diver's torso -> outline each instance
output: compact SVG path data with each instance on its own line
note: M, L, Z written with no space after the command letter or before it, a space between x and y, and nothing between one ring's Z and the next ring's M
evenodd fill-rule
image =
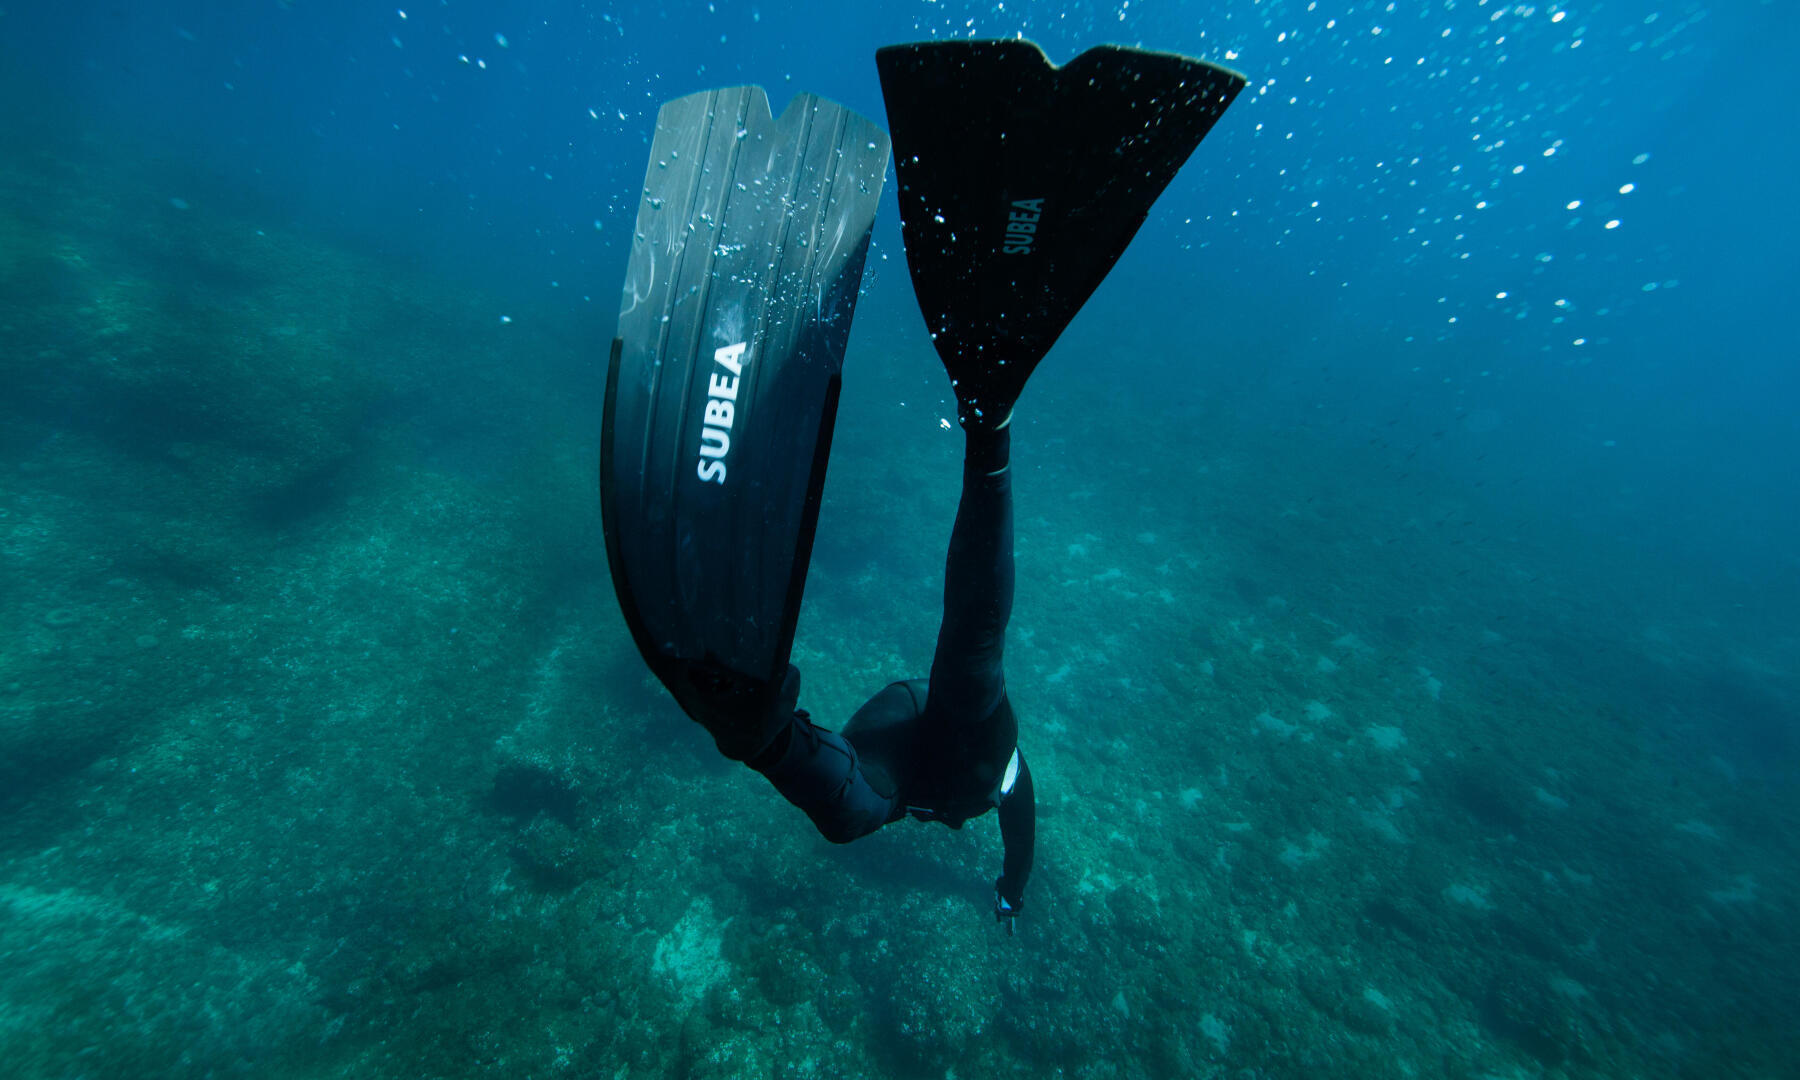
M941 821L955 828L992 808L1002 773L1016 745L1017 723L1004 690L983 717L970 716L971 710L931 699L926 678L891 683L861 708L843 731L862 757L883 769L896 783L900 799L916 818Z

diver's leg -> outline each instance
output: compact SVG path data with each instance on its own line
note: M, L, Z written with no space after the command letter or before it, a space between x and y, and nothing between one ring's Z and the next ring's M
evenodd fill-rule
M896 817L897 808L893 794L882 792L860 761L856 750L842 735L813 725L804 710L794 713L790 726L749 766L766 776L784 798L804 811L824 837L834 843L847 843L870 833Z
M842 735L814 725L807 712L796 707L800 686L799 670L790 664L773 714L775 733L767 745L745 764L766 777L783 797L804 811L826 839L844 844L874 831L896 816L900 808L886 775L865 770L854 747Z
M1014 596L1013 514L1010 465L1010 429L1004 425L997 430L966 422L966 444L961 498L950 542L946 568L944 613L930 675L929 693L934 707L951 709L950 715L986 717L995 711L1003 692L1002 663L1006 631Z

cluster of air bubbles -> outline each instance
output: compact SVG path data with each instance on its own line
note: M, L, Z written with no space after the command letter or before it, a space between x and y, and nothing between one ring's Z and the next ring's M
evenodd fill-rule
M1359 7L1334 0L1262 0L1246 9L1211 8L1193 24L1168 22L1162 5L1116 0L1089 7L1023 4L1016 0L918 0L913 23L920 37L1026 37L1044 42L1054 61L1067 62L1079 42L1105 40L1125 21L1148 47L1173 48L1242 70L1250 83L1155 211L1182 250L1211 249L1220 260L1280 247L1296 278L1311 277L1380 303L1415 304L1429 336L1485 334L1495 319L1520 343L1535 334L1555 348L1604 341L1602 312L1657 302L1679 277L1654 239L1663 178L1643 169L1650 154L1611 158L1607 110L1600 105L1634 80L1667 79L1666 58L1699 9L1662 18L1542 0L1450 0L1421 6L1387 0ZM587 107L582 123L608 129L644 127L664 93L641 100L608 96ZM511 49L507 35L484 27L465 38L462 48ZM401 10L395 30L416 44L420 11ZM612 15L595 15L607 34L624 31ZM487 60L465 53L459 63L489 71ZM806 72L793 73L795 88L806 88ZM705 10L734 9L720 0Z
M1254 192L1195 219L1194 238L1216 243L1235 234L1253 246L1286 248L1305 260L1304 273L1402 303L1407 295L1438 299L1438 325L1466 329L1484 309L1523 325L1508 339L1526 343L1534 332L1564 346L1606 341L1594 322L1677 280L1654 265L1671 257L1665 246L1612 246L1631 232L1633 200L1645 199L1646 175L1619 176L1603 157L1606 112L1590 103L1628 78L1654 83L1668 77L1657 65L1673 53L1629 59L1640 44L1662 45L1695 21L1577 13L1558 3L1455 2L1414 8L1395 1L1337 15L1315 2L1266 6L1259 26L1209 26L1212 56L1246 70L1252 83L1219 131L1231 142L1231 163L1211 167ZM1549 330L1563 319L1590 332L1577 335ZM1642 167L1650 154L1637 152L1629 162Z

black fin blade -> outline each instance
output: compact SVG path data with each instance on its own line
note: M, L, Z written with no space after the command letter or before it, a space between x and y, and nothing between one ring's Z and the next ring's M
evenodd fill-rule
M703 722L697 702L772 695L785 674L813 539L846 346L889 150L888 137L868 119L812 94L799 94L775 120L762 88L741 87L704 92L668 102L659 113L625 284L602 435L601 487L609 560L624 616L645 659L688 711Z
M1152 204L1245 84L1244 76L1206 62L1176 55L1112 46L1092 48L1059 69L1030 41L922 42L883 48L876 54L895 152L904 241L917 297L940 356L957 384L959 398L987 411L1008 410L1031 372L1113 266L1145 219Z

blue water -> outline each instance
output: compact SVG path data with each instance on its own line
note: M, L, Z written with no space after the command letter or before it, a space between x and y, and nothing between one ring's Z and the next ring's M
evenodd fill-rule
M1800 850L1790 837L1800 759L1800 438L1793 96L1800 18L1784 4L1588 4L740 2L355 5L8 3L0 16L0 837L0 1056L18 1076L391 1075L1342 1075L1795 1076ZM1007 668L1042 807L1038 878L1018 936L1000 936L984 907L999 849L990 818L958 834L912 826L833 849L756 777L721 760L643 672L611 597L593 489L601 378L657 105L692 90L741 83L816 92L883 120L873 50L900 40L1023 35L1059 62L1103 41L1181 52L1242 70L1250 84L1158 203L1140 237L1034 378L1016 421L1020 587ZM890 177L868 265L797 654L815 715L839 724L871 691L927 668L956 473L952 402L911 297Z
M1796 39L1796 20L1777 6L1509 6L1463 2L1418 15L1376 6L1139 4L1138 9L1053 6L711 4L357 7L306 4L17 6L6 15L8 56L73 124L180 161L228 197L347 231L388 250L506 268L522 289L572 288L607 312L629 233L645 140L659 102L705 86L743 81L811 89L879 118L882 106L869 56L880 43L925 37L1029 35L1060 60L1100 40L1138 43L1238 66L1252 87L1167 197L1159 227L1139 241L1118 281L1143 278L1189 299L1226 296L1247 317L1187 332L1277 326L1285 349L1249 357L1272 383L1310 388L1278 402L1386 422L1404 399L1408 431L1426 439L1450 411L1494 409L1533 434L1515 449L1538 469L1658 492L1600 531L1654 532L1656 548L1694 545L1713 563L1794 523L1779 468L1793 375L1771 306L1791 290L1793 217L1781 208L1798 152L1774 111L1790 85L1775 61ZM891 191L881 240L898 250ZM1163 385L1167 371L1146 367L1144 386ZM1361 388L1386 400L1353 405Z

